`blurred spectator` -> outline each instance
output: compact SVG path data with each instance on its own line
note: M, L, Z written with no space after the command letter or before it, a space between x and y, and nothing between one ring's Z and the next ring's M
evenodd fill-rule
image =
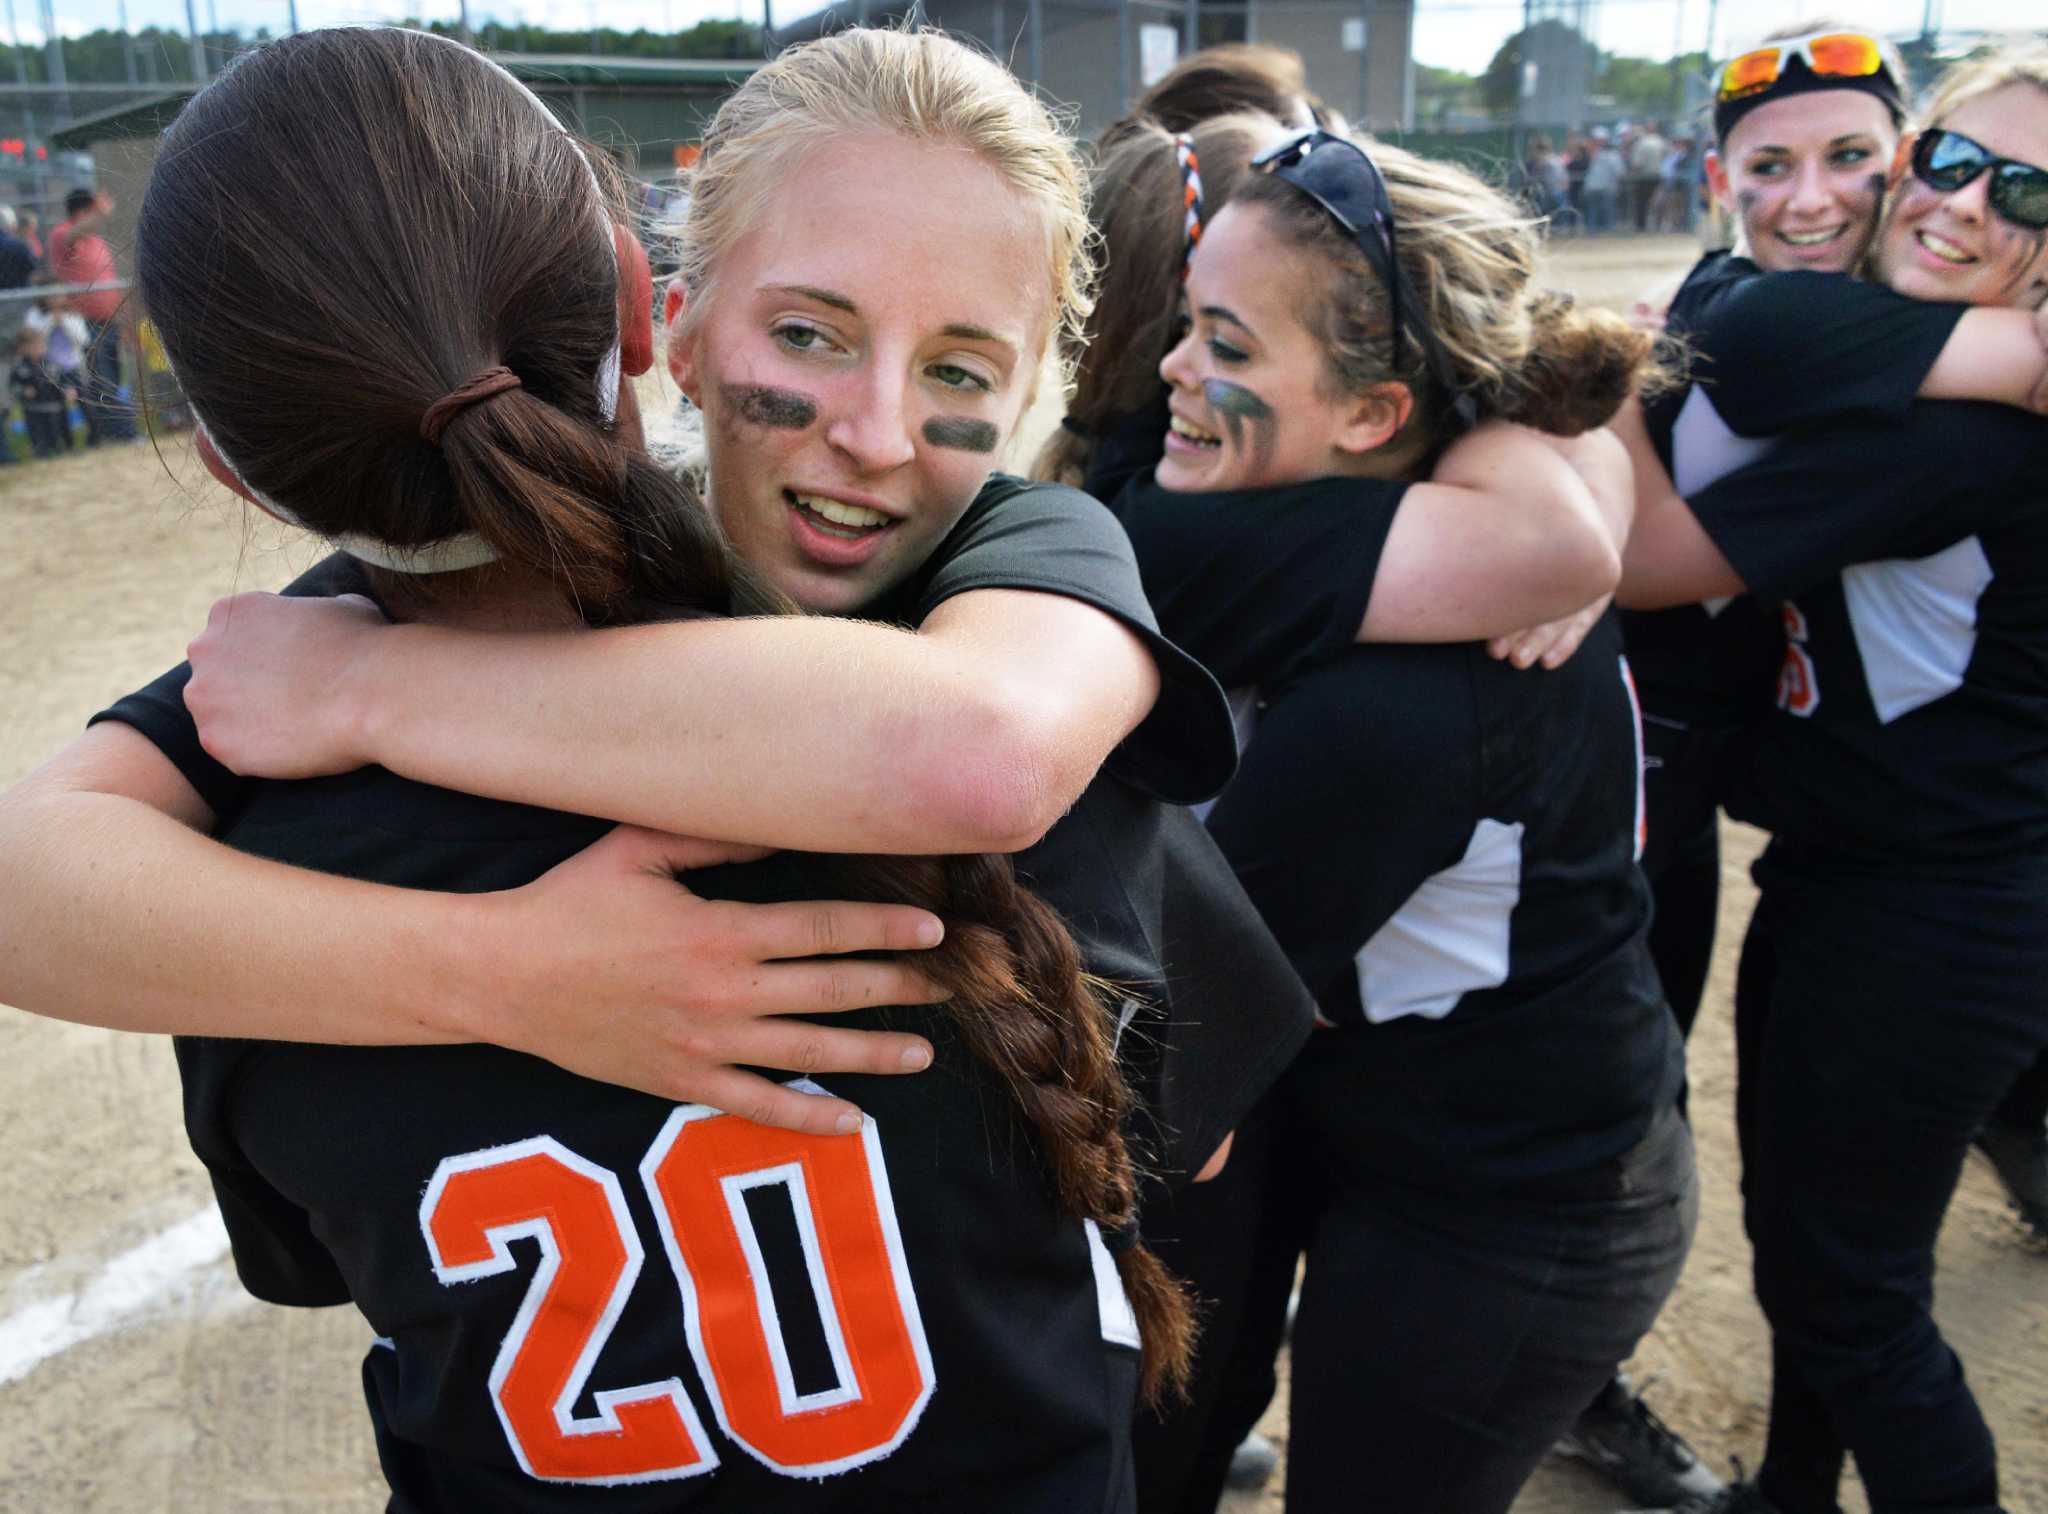
M51 232L49 240L49 268L58 283L99 286L75 297L75 307L87 322L89 336L84 404L88 428L88 447L106 440L133 440L136 430L121 396L121 346L115 321L123 301L112 251L99 231L114 207L109 196L80 188L66 196L66 220Z
M45 296L35 302L23 319L24 326L43 335L48 345L46 361L67 388L82 392L84 385L84 365L91 338L87 324L63 296Z
M1595 128L1583 190L1586 231L1593 234L1615 230L1620 196L1626 174L1626 165L1622 154L1609 138L1604 128Z
M1629 143L1626 154L1628 221L1638 232L1650 229L1651 206L1661 179L1661 173L1671 146L1654 123L1644 123Z
M38 212L23 210L18 213L18 234L28 246L38 266L43 265L46 255L46 250L40 234L40 218Z
M1578 215L1583 223L1585 214L1584 183L1588 171L1594 147L1589 139L1580 134L1570 138L1564 155L1567 181L1567 199L1570 206Z
M1535 215L1552 216L1561 206L1567 185L1562 161L1552 148L1548 136L1534 133L1529 139L1525 149L1518 188Z
M1652 208L1651 220L1653 229L1676 232L1691 232L1693 224L1694 186L1700 172L1693 138L1679 138L1672 143L1660 169L1657 192Z
M71 447L68 411L75 397L47 363L47 342L42 334L26 326L17 333L14 342L16 360L8 376L12 397L22 408L33 453L38 458L53 457Z

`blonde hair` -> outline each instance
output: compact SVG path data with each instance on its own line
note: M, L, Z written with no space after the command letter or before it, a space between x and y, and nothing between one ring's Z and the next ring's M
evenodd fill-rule
M1054 432L1033 466L1033 477L1080 486L1095 449L1093 434L1105 424L1147 408L1162 389L1158 366L1173 344L1179 287L1186 256L1186 208L1174 134L1156 122L1136 120L1120 124L1098 150L1091 195L1100 234L1103 268L1100 297L1085 332L1070 338L1064 360L1075 376L1066 416L1087 435L1064 426ZM1198 158L1205 220L1211 220L1233 194L1258 148L1282 132L1281 122L1259 112L1240 112L1199 122L1187 131Z
M1049 111L994 59L935 29L852 28L790 48L753 75L723 103L706 130L700 158L688 181L690 205L675 233L680 276L691 296L684 326L694 325L714 297L718 266L723 254L755 224L801 158L816 147L854 135L885 132L920 143L967 150L989 164L1040 213L1047 236L1051 337L1063 346L1084 329L1094 302L1095 270L1082 169L1074 144Z
M2048 47L2035 44L2014 44L1987 55L1956 64L1939 79L1923 113L1926 125L1938 126L1953 111L1972 100L2013 84L2028 84L2048 94Z
M1559 434L1574 434L1604 424L1651 371L1652 338L1609 311L1577 308L1569 297L1532 287L1540 252L1536 225L1513 202L1463 168L1374 142L1368 148L1386 183L1394 213L1396 254L1423 311L1404 310L1401 350L1395 351L1385 285L1352 237L1317 203L1276 175L1253 175L1237 189L1236 204L1260 209L1279 239L1324 261L1331 276L1304 291L1303 323L1320 338L1326 357L1325 385L1331 392L1356 394L1388 380L1405 383L1416 398L1414 414L1390 447L1426 452L1449 437L1450 399L1430 375L1416 328L1425 319L1447 353L1459 387L1474 398L1481 418L1501 417Z

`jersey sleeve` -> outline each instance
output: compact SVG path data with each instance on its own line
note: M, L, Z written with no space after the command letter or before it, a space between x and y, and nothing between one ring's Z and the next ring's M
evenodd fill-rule
M253 782L231 771L205 751L183 697L191 672L189 663L184 662L89 718L88 727L109 721L130 725L157 746L222 820L238 811ZM359 566L345 556L337 553L321 561L280 592L291 597L326 597L368 591Z
M1276 683L1355 644L1387 540L1407 485L1373 480L1327 479L1272 490L1184 493L1163 489L1148 478L1128 487L1115 506L1132 538L1149 595L1167 634L1204 663L1228 688Z
M1377 646L1352 650L1283 691L1264 710L1234 782L1209 817L1211 829L1261 915L1324 1010L1356 1016L1354 957L1424 881L1462 858L1477 822L1482 786L1477 718L1463 659L1478 654L1468 647Z
M918 624L942 603L961 593L985 589L1021 589L1060 595L1101 609L1138 635L1151 653L1161 675L1161 693L1152 710L1111 757L1107 769L1142 791L1171 803L1194 803L1218 793L1235 769L1236 745L1227 703L1211 673L1162 633L1145 594L1129 539L1114 517L1097 501L1071 488L1000 478L986 491L936 552L907 615Z
M1902 421L1848 420L1786 438L1762 459L1719 480L1687 501L1700 523L1752 593L1768 599L1792 597L1851 564L1892 558L1924 556L1977 530L2028 468L2040 467L2048 423L2007 407L1964 402L1916 402Z
M1281 948L1264 925L1213 837L1187 811L1175 809L1164 818L1160 959L1166 991L1168 1016L1159 1031L1150 1077L1137 1081L1162 1130L1157 1166L1169 1183L1191 1177L1242 1120L1298 1053L1314 1027L1315 1005Z
M1761 275L1736 282L1711 303L1691 337L1696 355L1692 377L1706 388L1717 410L1737 434L1749 437L1773 435L1840 419L1903 419L1967 306L1914 300L1850 276L1799 271Z
M230 1133L226 1111L233 1084L260 1044L180 1036L174 1043L184 1091L187 1131L194 1149L206 1165L240 1279L251 1294L273 1304L314 1307L349 1303L352 1295L327 1248L315 1237L307 1212L280 1193L251 1166Z

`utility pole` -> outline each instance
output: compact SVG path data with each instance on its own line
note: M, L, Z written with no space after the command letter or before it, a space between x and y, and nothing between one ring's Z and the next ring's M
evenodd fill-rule
M195 0L185 0L191 61L195 84L203 84L211 77L204 48L197 24Z
M118 24L122 37L122 48L127 82L131 85L139 84L137 69L134 40L129 27L126 0L118 0L117 9Z
M62 44L55 17L54 0L40 0L41 23L44 34L49 82L59 90L55 103L55 118L59 123L68 119L72 113L68 93L64 88L68 83Z

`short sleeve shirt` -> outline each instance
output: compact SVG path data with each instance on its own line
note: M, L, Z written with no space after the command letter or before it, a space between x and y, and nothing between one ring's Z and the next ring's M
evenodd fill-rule
M1639 749L1632 693L1611 621L1560 671L1523 673L1489 658L1482 647L1353 645L1402 487L1365 481L1324 480L1290 489L1187 495L1140 484L1118 500L1167 633L1260 687L1263 706L1234 781L1209 817L1214 835L1338 1035L1375 1037L1383 1074L1348 1100L1346 1154L1392 1179L1458 1190L1534 1184L1590 1168L1629 1150L1676 1091L1676 1035L1641 943L1649 908L1634 856L1640 822Z
M1017 873L1058 911L1074 934L1088 970L1127 993L1121 1051L1144 1110L1136 1137L1154 1170L1172 1180L1197 1170L1307 1036L1314 1017L1307 996L1206 832L1184 809L1154 797L1163 792L1199 799L1219 786L1236 762L1229 712L1213 679L1190 656L1160 636L1123 531L1101 505L1075 490L995 478L918 574L866 616L913 625L952 595L980 588L1028 588L1080 599L1114 616L1146 639L1162 671L1162 694L1151 714L1046 836L1016 856ZM172 760L224 823L236 815L253 786L205 753L182 697L190 669L181 665L97 715L136 726ZM359 565L339 555L318 565L285 592L311 596L368 591Z
M1775 698L1757 750L1748 810L1788 845L1866 866L1975 872L2004 865L2034 871L2048 857L2048 422L1993 404L1915 402L1902 420L1846 422L1788 438L1762 460L1691 498L1701 523L1759 600L1779 604L1786 646Z
M1960 305L1920 302L1848 276L1802 272L1766 274L1750 259L1715 252L1698 263L1671 302L1666 330L1686 344L1689 381L1645 405L1645 427L1680 493L1687 496L1767 452L1772 438L1837 419L1902 420L1964 310ZM1725 604L1622 613L1623 630L1649 712L1691 724L1736 725L1761 717L1782 646L1774 614L1740 597Z
M491 1046L358 1047L184 1038L178 1044L188 1131L214 1182L242 1280L259 1297L293 1305L354 1303L378 1338L363 1364L366 1392L394 1511L743 1510L758 1514L875 1509L1117 1509L1136 1367L1132 1322L1102 1237L1058 1211L1031 1132L942 1009L862 1011L833 1023L920 1030L934 1041L935 1065L919 1078L824 1076L814 1085L858 1102L870 1125L850 1137L806 1138L579 1078L543 1061ZM397 886L477 891L520 885L603 834L604 823L415 785L376 768L329 779L256 785L221 838L252 854ZM834 892L840 875L821 859L787 855L692 876L711 897L769 900Z

